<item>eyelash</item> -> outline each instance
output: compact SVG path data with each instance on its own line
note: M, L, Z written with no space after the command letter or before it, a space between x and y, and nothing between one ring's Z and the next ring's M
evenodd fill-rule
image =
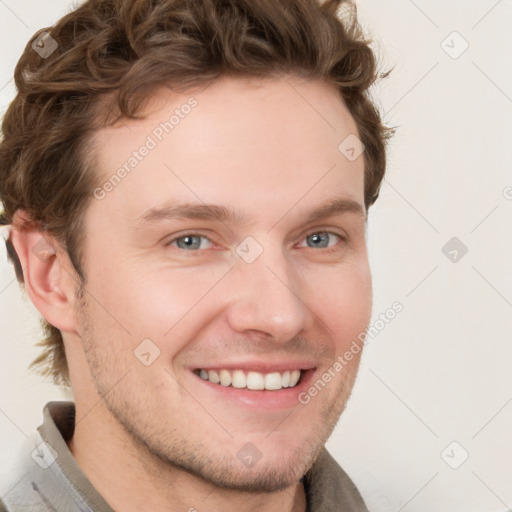
M347 236L337 232L325 230L319 229L318 228L305 234L302 239L303 240L307 239L310 236L316 234L329 234L334 235L340 238L341 242L330 247L320 248L324 251L329 253L338 250L340 243L347 242L348 238ZM201 233L193 232L189 232L180 235L172 239L165 243L165 246L169 246L175 242L183 238L190 237L195 237L204 238L213 243L214 243L209 237ZM186 252L200 252L205 249L198 249L187 251L188 250L177 247L176 248ZM319 250L313 247L305 247L306 249Z

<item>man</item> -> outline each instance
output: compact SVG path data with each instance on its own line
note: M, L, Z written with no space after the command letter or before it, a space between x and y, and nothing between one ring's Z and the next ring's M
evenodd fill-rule
M7 246L20 280L45 321L44 351L35 363L43 374L72 389L74 402L51 402L44 408L44 421L22 457L11 490L3 498L4 510L113 511L367 511L354 484L324 448L351 393L361 354L361 340L371 316L371 281L365 237L368 207L377 199L385 168L385 141L389 135L369 97L368 88L377 78L374 57L349 10L341 19L340 2L219 0L89 0L47 29L35 34L14 72L19 93L5 114L0 152L0 188L4 209L2 223L11 225ZM353 357L341 364L337 358L355 344Z

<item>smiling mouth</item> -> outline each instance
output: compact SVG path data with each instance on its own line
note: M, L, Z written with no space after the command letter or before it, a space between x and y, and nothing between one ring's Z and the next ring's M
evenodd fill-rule
M215 384L226 387L232 387L242 389L277 391L283 389L294 388L300 383L304 374L307 370L298 369L289 371L280 372L262 373L255 371L231 370L225 369L212 369L208 370L199 368L194 370L194 373L203 379Z

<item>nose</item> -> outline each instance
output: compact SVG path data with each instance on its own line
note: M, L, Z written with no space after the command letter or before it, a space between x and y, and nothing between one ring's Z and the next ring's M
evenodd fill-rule
M247 334L254 334L270 336L275 342L284 343L300 333L305 327L311 313L307 306L307 297L300 297L300 278L280 251L273 251L266 250L254 261L250 264L238 257L230 279L231 289L229 294L231 298L227 313L229 325L233 330Z

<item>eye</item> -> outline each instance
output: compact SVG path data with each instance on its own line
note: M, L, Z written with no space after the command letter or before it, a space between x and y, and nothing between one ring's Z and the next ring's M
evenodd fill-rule
M208 237L197 233L187 233L174 238L165 244L166 246L170 245L188 251L196 251L202 249L209 249L213 243ZM332 232L326 231L318 231L308 234L304 239L304 240L309 248L313 248L328 249L337 245L337 241L346 239L343 235ZM300 246L305 246L301 244Z
M336 245L336 239L340 240L344 240L344 237L334 232L323 231L311 233L304 238L309 247L314 248L327 248L332 247ZM334 236L334 244L329 244L330 240L333 240Z
M166 245L173 245L179 249L192 250L203 249L205 248L201 242L204 240L209 241L207 242L212 243L210 239L206 236L194 233L189 233L173 239L169 241Z

